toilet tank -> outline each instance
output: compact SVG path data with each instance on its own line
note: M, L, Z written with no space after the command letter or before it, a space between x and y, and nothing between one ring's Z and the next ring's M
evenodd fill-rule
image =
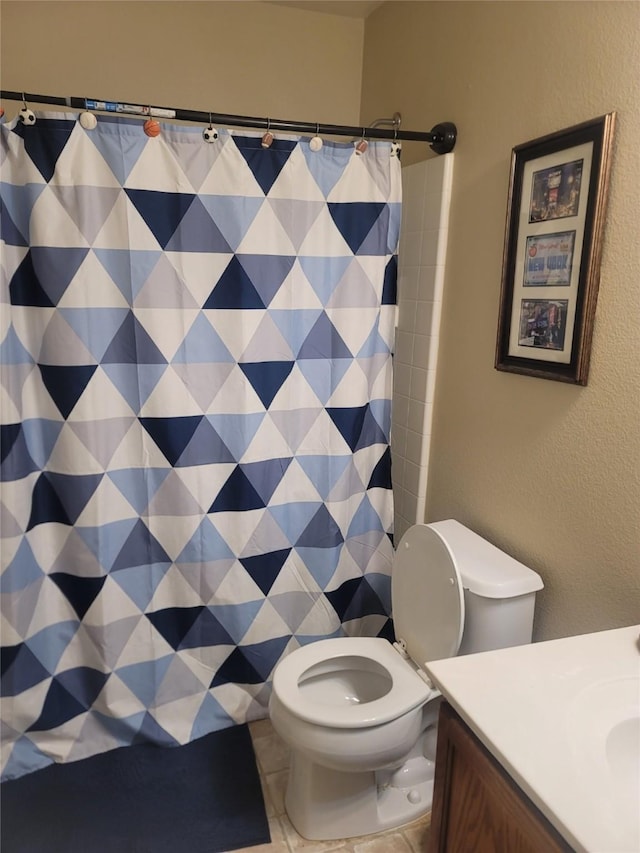
M537 573L499 549L454 519L429 524L440 536L448 548L457 566L463 583L465 607L465 623L459 655L528 644L532 639L535 600L536 592L543 588L543 581Z

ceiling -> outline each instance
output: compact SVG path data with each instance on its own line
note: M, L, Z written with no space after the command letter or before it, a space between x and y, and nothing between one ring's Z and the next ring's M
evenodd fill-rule
M382 4L383 0L269 0L276 5L287 6L304 10L364 19L373 11Z

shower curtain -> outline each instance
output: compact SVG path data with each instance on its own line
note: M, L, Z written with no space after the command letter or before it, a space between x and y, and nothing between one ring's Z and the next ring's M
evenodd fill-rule
M351 143L329 143L314 152L305 138L278 138L265 150L258 135L222 132L208 145L199 129L165 125L157 139L144 135L141 122L101 116L95 129L86 131L72 114L41 113L32 128L17 122L2 125L2 451L1 455L3 778L13 778L54 762L72 761L117 747L144 742L173 746L230 725L265 716L273 668L283 655L316 638L346 635L389 635L392 507L389 438L397 242L400 218L400 165L394 146L375 142L360 156Z

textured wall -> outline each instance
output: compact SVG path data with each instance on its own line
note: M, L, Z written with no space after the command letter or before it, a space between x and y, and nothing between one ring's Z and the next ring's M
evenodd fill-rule
M610 2L394 2L377 9L366 22L362 121L400 109L405 128L428 129L438 121L453 120L459 127L450 221L440 353L427 502L427 520L456 517L540 572L547 585L539 600L536 637L550 638L640 622L640 255L639 251L640 3ZM619 112L589 384L586 388L498 372L493 367L511 147L613 110ZM404 162L424 158L424 146L405 146Z
M359 112L364 21L252 2L55 2L8 2L1 6L2 31L1 76L3 89L61 95L86 96L247 115L356 125ZM8 114L21 106L5 104Z

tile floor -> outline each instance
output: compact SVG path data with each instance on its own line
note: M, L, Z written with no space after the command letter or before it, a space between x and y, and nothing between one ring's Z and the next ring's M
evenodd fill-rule
M379 834L345 840L323 841L309 841L299 836L287 818L284 807L284 797L288 768L288 748L274 731L269 720L261 720L249 724L263 788L264 797L272 843L243 849L237 853L321 853L332 851L339 853L426 853L431 814L402 828Z

